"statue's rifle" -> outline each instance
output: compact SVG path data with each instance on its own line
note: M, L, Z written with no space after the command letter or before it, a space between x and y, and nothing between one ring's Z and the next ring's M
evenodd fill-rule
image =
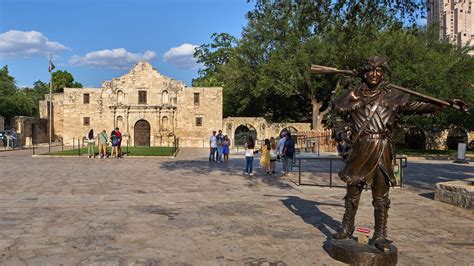
M397 85L391 84L386 84L391 88L419 97L438 105L447 106L453 107L453 108L467 112L467 107L456 103L451 103L447 101L435 98L403 87ZM311 65L310 72L317 74L337 74L353 76L357 76L357 72L354 70L343 70L331 67L324 66L318 65Z

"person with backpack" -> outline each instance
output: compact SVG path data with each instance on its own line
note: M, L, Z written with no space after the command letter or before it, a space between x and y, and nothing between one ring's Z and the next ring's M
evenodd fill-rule
M295 144L291 136L290 132L289 131L286 135L286 140L284 145L283 154L284 161L286 164L287 173L293 172L292 171L293 161L295 150Z
M118 158L118 151L119 139L115 130L114 129L111 133L111 137L110 138L112 146L111 151L111 152L110 156L113 157Z
M99 149L99 157L97 158L107 158L107 143L108 137L105 130L104 130L98 135Z

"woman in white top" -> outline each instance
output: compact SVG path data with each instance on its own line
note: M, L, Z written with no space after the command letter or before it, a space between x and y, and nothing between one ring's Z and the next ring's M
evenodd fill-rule
M274 137L271 137L270 140L270 148L271 146L270 155L270 174L275 174L276 164L276 162L278 155L276 141Z
M245 151L246 163L246 167L245 174L249 175L253 175L253 165L254 155L255 143L252 137L253 136L249 136L245 145L246 150Z

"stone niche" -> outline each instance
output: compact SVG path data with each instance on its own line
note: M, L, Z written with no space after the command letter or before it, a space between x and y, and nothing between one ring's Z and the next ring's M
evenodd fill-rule
M436 200L454 205L467 209L474 209L474 203L473 205L474 195L474 178L468 178L470 179L462 180L445 182L437 183L435 189L435 200Z

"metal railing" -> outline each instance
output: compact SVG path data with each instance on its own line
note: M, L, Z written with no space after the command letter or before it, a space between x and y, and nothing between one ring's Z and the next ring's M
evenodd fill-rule
M295 157L293 161L293 167L298 169L298 180L296 184L299 186L305 185L310 186L330 187L328 188L336 187L346 187L346 185L340 185L334 184L333 175L333 168L334 164L333 161L341 161L341 157ZM304 160L325 161L329 161L329 185L327 182L323 184L313 183L302 183L302 161ZM403 185L404 173L403 168L407 168L407 157L397 156L396 159L398 162L398 166L399 171L395 175L397 179L397 186L402 187Z

